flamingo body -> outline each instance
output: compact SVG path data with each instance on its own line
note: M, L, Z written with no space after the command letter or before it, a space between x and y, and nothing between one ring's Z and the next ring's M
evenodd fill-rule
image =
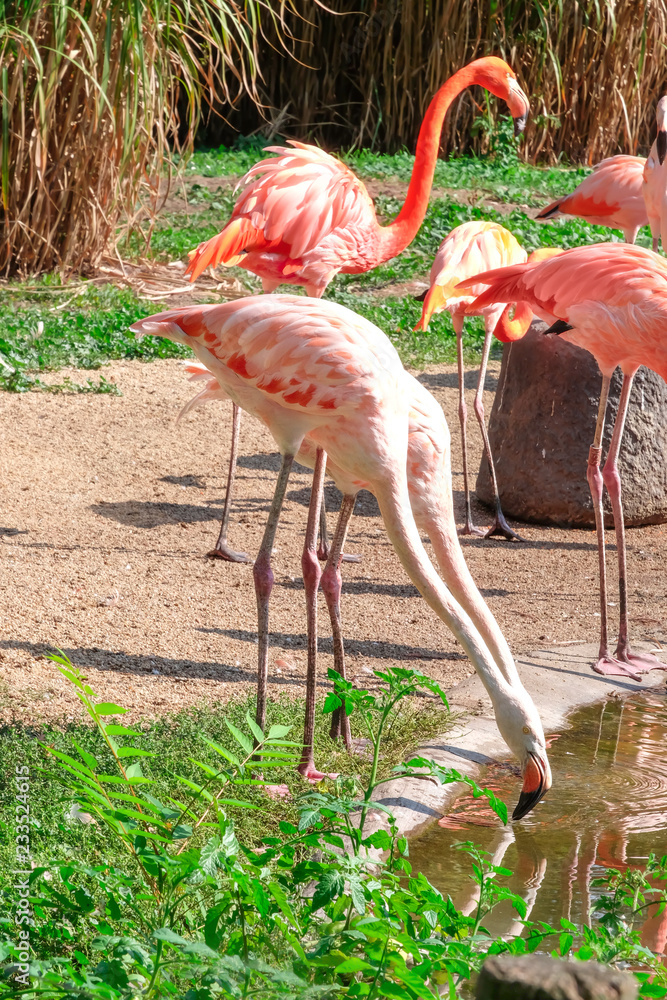
M656 111L657 133L644 167L642 192L653 239L653 250L657 252L659 239L662 238L663 250L667 244L667 97L662 97L658 103Z
M502 226L494 222L470 221L455 228L440 245L430 272L430 287L423 304L422 315L416 329L426 329L433 314L447 309L452 316L483 315L493 330L504 310L493 303L480 309L473 306L475 299L485 290L483 285L468 287L465 292L457 288L458 283L481 272L515 263L526 262L527 254L512 234Z
M440 88L429 105L420 130L413 171L404 206L392 224L381 227L365 185L346 166L319 148L294 141L287 147L269 147L277 156L261 160L241 179L242 190L229 221L222 232L193 251L187 272L193 281L208 265L241 265L261 277L265 291L272 291L282 282L304 286L308 294L319 298L337 272L361 274L400 253L415 237L426 211L438 154L442 122L454 98L472 84L480 84L507 102L514 117L523 123L529 103L509 65L497 57L484 57L460 69Z
M628 155L617 155L602 160L571 194L550 204L537 215L537 219L550 219L560 214L579 217L592 224L621 229L627 242L634 243L639 229L649 222L642 192L644 166L646 162L645 158Z
M490 694L499 729L524 769L524 791L514 816L524 815L547 790L551 781L542 727L535 706L521 683L508 647L462 562L455 530L451 539L451 480L448 467L449 437L442 412L428 392L403 369L395 349L379 329L337 303L287 295L255 296L213 306L195 306L163 313L134 323L133 332L164 336L190 346L226 395L265 422L283 453L315 468L324 451L328 468L338 486L346 496L366 487L376 495L388 534L407 573L435 612L449 625L472 660ZM429 453L420 484L431 483L418 516L441 534L435 543L454 583L450 590L436 573L424 549L411 507L408 472L417 473L420 448ZM450 494L442 516L438 508L445 488ZM444 474L448 487L432 485ZM199 400L216 388L207 383ZM463 595L463 604L453 595L457 588Z
M625 374L633 374L643 364L667 378L667 261L646 249L626 244L600 243L571 249L542 262L514 265L479 276L478 282L488 287L475 301L478 308L497 302L526 301L537 315L548 320L555 317L574 328L559 334L563 339L587 350L595 356L603 375L611 375L618 365ZM463 291L473 283L469 280L463 283Z

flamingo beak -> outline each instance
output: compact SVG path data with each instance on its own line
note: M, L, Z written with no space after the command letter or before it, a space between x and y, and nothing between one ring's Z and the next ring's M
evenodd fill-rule
M520 134L524 131L527 121L528 113L527 111L520 116L514 118L514 130L516 136Z
M427 331L430 320L434 313L441 311L445 306L447 295L444 287L440 285L434 284L428 290L425 295L423 300L422 315L419 321L415 327L415 330Z
M659 129L657 133L656 140L657 153L660 164L662 164L667 154L667 130Z
M546 756L544 761L536 754L529 751L528 760L524 770L524 783L517 805L512 815L512 820L519 820L523 818L539 803L551 786L551 774Z

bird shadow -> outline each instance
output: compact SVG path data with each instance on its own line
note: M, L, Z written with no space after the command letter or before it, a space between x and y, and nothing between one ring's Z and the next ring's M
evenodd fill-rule
M421 384L430 389L458 389L458 372L449 373L424 373L416 377ZM464 388L469 389L476 389L479 381L479 369L475 368L464 372ZM498 377L487 371L485 382L485 391L495 392L498 387Z
M375 497L369 491L361 490L357 495L353 515L363 517L382 517ZM324 488L324 497L325 505L327 513L335 513L340 511L342 494L333 483L327 483ZM309 486L290 491L287 495L288 499L304 507L308 507L310 503L311 491Z
M350 656L362 656L370 658L405 660L466 660L465 654L456 652L445 652L441 650L433 650L396 643L350 639L344 638L345 653ZM278 646L286 650L307 649L307 635L303 633L269 633L269 646ZM216 634L248 643L257 644L257 633L249 630L198 626L195 630L208 634ZM318 651L333 654L333 639L321 636L318 640Z
M206 489L206 483L202 481L201 476L195 474L193 475L173 476L169 475L161 477L159 481L171 484L184 486L185 487L195 487L199 489Z
M238 467L260 471L268 471L278 473L280 470L282 462L282 456L277 452L275 453L260 453L253 455L242 455L238 457L237 462ZM312 471L296 462L292 464L292 472L310 474Z

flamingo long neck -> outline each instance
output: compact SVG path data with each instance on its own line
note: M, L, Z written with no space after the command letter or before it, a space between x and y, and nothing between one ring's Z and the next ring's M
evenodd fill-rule
M496 663L477 627L477 623L461 606L449 591L435 570L423 546L411 508L406 479L398 471L391 482L384 482L373 486L388 535L407 574L429 605L454 634L473 664L492 701L497 722L504 702L528 696L517 677L518 686L511 684Z
M514 308L514 318L510 319L510 313L512 305L507 305L502 314L494 331L496 337L504 343L511 342L521 339L525 334L533 319L533 312L530 306L525 302L518 302Z
M447 112L455 98L467 87L477 82L478 69L473 63L457 71L437 92L431 101L422 122L418 138L414 165L405 202L397 218L389 225L380 229L380 263L397 255L411 243L418 231L427 209L439 150L442 126Z
M498 624L478 589L463 556L458 538L450 489L441 489L436 496L429 494L424 503L413 502L415 520L419 530L429 537L442 577L455 599L473 622L493 658L495 664L508 684L514 688L522 686L510 648ZM449 475L449 462L443 473L443 484Z

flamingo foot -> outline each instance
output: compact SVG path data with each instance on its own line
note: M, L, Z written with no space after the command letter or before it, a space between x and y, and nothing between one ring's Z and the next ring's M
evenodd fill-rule
M286 799L292 799L291 791L286 783L279 784L269 785L264 786L264 791L267 796L273 800Z
M608 654L600 656L597 662L593 666L593 670L602 675L607 676L622 676L629 677L637 682L641 682L641 678L640 674L628 668L628 666L615 657Z
M490 538L496 536L501 536L510 541L524 542L527 541L510 527L502 513L497 514L492 525L484 535L485 538Z
M614 657L624 665L629 665L637 674L646 673L654 669L658 669L667 670L667 664L659 660L651 653L636 653L628 649L625 652L617 650Z
M463 536L467 536L465 535L484 537L485 535L485 531L475 526L470 519L466 519L466 521L462 527L458 529L458 535Z
M333 780L339 776L338 773L326 773L318 771L315 767L313 762L308 762L299 765L298 772L304 779L311 783L316 783L326 778L332 779Z
M243 552L239 552L234 550L225 543L218 543L215 547L207 553L207 558L218 559L235 563L247 563L251 562L250 556Z

